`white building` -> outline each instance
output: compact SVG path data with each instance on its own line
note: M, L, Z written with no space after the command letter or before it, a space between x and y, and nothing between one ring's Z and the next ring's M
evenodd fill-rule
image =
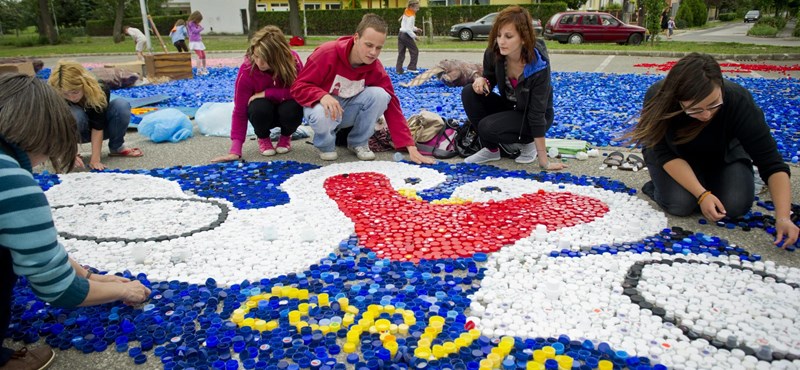
M201 24L204 28L204 34L210 32L219 33L242 34L246 34L249 17L248 10L248 0L190 0L191 11L200 11L203 15L203 20Z

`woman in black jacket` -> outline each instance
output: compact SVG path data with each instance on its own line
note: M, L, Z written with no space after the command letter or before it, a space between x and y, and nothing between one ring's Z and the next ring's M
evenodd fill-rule
M465 86L462 92L462 102L469 120L474 124L484 148L466 159L465 163L483 163L500 159L499 144L522 143L521 154L514 160L518 163L530 163L537 160L541 170L560 170L566 167L563 163L550 163L547 158L544 135L553 123L553 94L551 82L549 57L544 43L536 39L531 16L527 10L518 6L509 6L498 14L489 36L489 46L484 53L483 76L476 78L472 86ZM499 94L492 92L493 86L497 86Z
M707 220L717 221L726 216L734 218L744 215L751 207L754 200L754 182L753 163L758 168L759 174L768 186L775 206L776 229L777 233L776 245L783 241L785 246L793 245L798 237L798 228L790 219L791 202L790 171L782 158L762 112L746 89L739 85L723 78L719 64L710 55L693 53L677 62L665 79L656 83L648 89L639 123L627 136L644 147L643 154L652 180L644 185L643 192L651 197L668 213L679 216L687 216L699 209Z

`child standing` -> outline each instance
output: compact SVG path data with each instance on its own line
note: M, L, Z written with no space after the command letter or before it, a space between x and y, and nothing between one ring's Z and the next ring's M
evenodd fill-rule
M171 38L174 46L177 48L178 52L188 52L189 50L184 40L188 37L188 33L186 29L185 22L182 18L176 21L176 22L170 33Z
M673 34L675 27L676 29L674 18L671 17L668 22L668 39L671 39L671 37Z
M189 49L194 50L198 57L197 72L198 75L204 75L208 74L206 67L206 62L205 47L202 41L201 32L205 29L199 24L202 22L203 16L199 11L195 11L187 18L187 25L189 37Z
M139 60L144 60L143 51L146 45L146 39L145 35L141 31L136 28L127 26L123 26L123 32L131 37L136 45L135 48L136 53Z
M396 65L396 72L400 74L404 73L403 69L403 65L405 57L405 52L407 48L410 55L410 62L408 66L408 72L417 73L417 63L419 51L416 42L417 36L415 32L419 31L419 28L415 27L415 16L420 7L418 0L409 0L403 15L400 20L401 24L398 40L398 57Z

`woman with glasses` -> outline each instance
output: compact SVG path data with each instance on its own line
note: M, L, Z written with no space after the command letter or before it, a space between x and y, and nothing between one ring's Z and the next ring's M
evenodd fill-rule
M793 245L798 237L798 228L790 219L791 198L790 170L783 160L761 110L755 103L750 93L740 85L723 78L719 64L710 55L693 53L678 61L665 78L648 89L638 125L625 136L643 147L643 154L652 180L641 189L668 213L679 216L687 216L699 209L705 218L711 221L717 221L725 217L736 218L746 214L750 209L754 200L754 182L753 163L758 168L760 176L768 186L774 203L777 235L775 244Z

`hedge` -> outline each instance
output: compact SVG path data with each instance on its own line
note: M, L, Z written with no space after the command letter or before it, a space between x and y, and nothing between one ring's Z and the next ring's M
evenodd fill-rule
M756 25L763 25L770 26L775 28L779 31L783 29L786 25L786 20L782 17L763 16L757 21Z
M736 19L737 17L736 13L723 13L719 15L719 20L722 21L732 21Z
M113 31L114 19L110 20L93 20L87 21L86 28L87 34L91 36L113 36ZM159 32L163 37L168 34L178 19L186 19L186 15L174 15L170 16L158 16L152 17L155 24ZM142 30L142 17L133 17L131 18L124 18L122 25L126 25Z
M382 17L387 23L391 34L397 33L400 27L399 19L402 14L402 8L392 8L388 9L358 9L328 10L306 10L306 22L309 35L352 35L363 14L374 13ZM434 35L449 35L449 31L452 25L464 22L473 21L489 13L504 9L508 5L476 5L472 6L455 6L422 8L417 14L417 26L422 28L422 19L432 15ZM561 2L521 5L529 10L534 18L540 19L543 25L554 14L566 10L566 4ZM259 14L261 25L275 25L279 27L289 36L289 29L288 12L263 12Z

